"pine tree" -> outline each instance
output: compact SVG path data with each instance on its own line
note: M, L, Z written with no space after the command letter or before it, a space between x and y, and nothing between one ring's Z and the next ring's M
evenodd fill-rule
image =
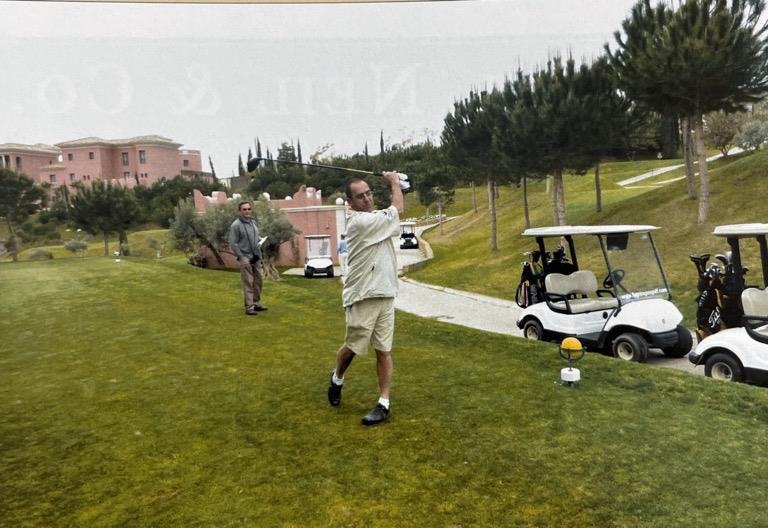
M238 153L238 177L242 177L247 173L243 164L242 155Z
M761 18L766 4L760 0L682 0L675 11L662 2L653 9L649 0L642 0L633 7L630 17L621 24L626 36L616 31L617 50L613 52L605 45L611 63L617 73L620 87L633 99L664 115L683 115L693 131L699 166L700 184L698 222L707 221L709 206L709 178L703 139L703 114L717 110L734 111L746 103L757 102L768 87L768 44L765 39L768 26Z

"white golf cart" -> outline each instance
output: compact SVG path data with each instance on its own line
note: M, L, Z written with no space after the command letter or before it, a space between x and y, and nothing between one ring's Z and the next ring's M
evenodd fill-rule
M305 235L307 254L305 261L304 272L305 277L310 278L319 274L329 277L334 277L334 268L331 256L331 239L330 235Z
M526 229L524 236L535 237L542 255L548 254L544 240L555 241L560 252L565 249L563 243L567 243L570 262L564 269L562 261L552 270L544 263L544 300L524 309L516 322L527 339L557 341L569 336L576 336L587 349L609 353L621 359L642 362L646 360L649 347L661 348L668 357L682 357L691 350L692 335L681 323L683 316L671 302L671 292L651 232L659 228L648 225L609 225L605 226L562 226ZM588 266L607 266L607 273L599 290L596 275ZM579 237L586 268L579 267L573 237Z
M742 287L741 299L743 308L743 327L726 328L703 339L689 356L689 360L695 365L705 365L705 376L727 381L749 382L764 385L768 384L768 287L768 244L766 240L768 236L768 223L724 225L716 227L713 234L717 236L725 237L730 247L732 263L736 270L742 269L742 253L741 242L746 239L757 240L762 271L763 287L743 285L742 274L737 274Z
M399 241L400 249L419 249L419 243L416 234L416 222L410 221L405 221L400 223L401 229L401 233Z

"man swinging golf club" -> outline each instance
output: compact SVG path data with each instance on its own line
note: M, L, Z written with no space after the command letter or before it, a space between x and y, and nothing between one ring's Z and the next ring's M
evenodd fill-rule
M383 172L383 176L392 192L392 206L380 211L373 211L373 195L368 184L360 179L351 179L346 186L346 195L352 212L348 219L346 234L348 253L348 273L344 286L342 299L346 314L346 333L345 342L338 351L335 369L331 372L328 399L331 406L340 405L345 372L356 355L366 355L370 343L376 352L379 398L375 407L362 418L363 425L374 425L388 419L390 406L390 385L393 369L391 354L395 320L394 301L397 291L397 266L395 249L392 237L400 233L399 215L404 209L404 202L399 176L397 172Z

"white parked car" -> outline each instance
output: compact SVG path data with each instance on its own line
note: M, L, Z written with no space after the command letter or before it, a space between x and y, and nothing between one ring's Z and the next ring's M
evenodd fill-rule
M304 273L305 277L311 278L317 275L323 275L330 277L334 277L334 268L331 251L331 239L330 235L305 235L307 251L307 256L305 260Z
M755 240L758 244L762 274L762 286L744 286L741 296L743 311L743 326L724 329L703 339L689 356L689 360L695 365L704 365L706 376L726 381L752 382L764 385L768 385L768 288L768 244L766 240L768 233L768 223L726 225L716 227L713 234L726 238L731 250L734 269L742 269L742 241Z
M416 222L408 221L400 222L401 232L399 240L399 245L400 249L419 249L419 243L416 234Z
M604 226L562 226L526 229L522 235L535 238L541 254L546 255L545 241L554 242L557 251L563 251L567 243L570 262L567 268L548 269L544 262L544 301L527 306L521 313L516 323L528 339L559 341L568 336L577 337L587 349L610 353L621 359L642 362L646 360L649 347L661 348L668 357L682 357L691 350L692 335L681 323L684 317L671 301L671 292L651 232L659 228L647 225L608 225ZM600 289L594 272L581 266L577 257L574 238L579 238L581 247L592 244L592 251L583 256L589 265L608 268Z

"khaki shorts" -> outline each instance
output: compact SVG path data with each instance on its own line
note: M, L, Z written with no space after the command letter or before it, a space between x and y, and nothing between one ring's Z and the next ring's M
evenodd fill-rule
M373 298L360 301L346 308L346 332L345 345L357 355L367 355L369 342L376 351L390 352L392 348L395 318L394 307L394 298Z

